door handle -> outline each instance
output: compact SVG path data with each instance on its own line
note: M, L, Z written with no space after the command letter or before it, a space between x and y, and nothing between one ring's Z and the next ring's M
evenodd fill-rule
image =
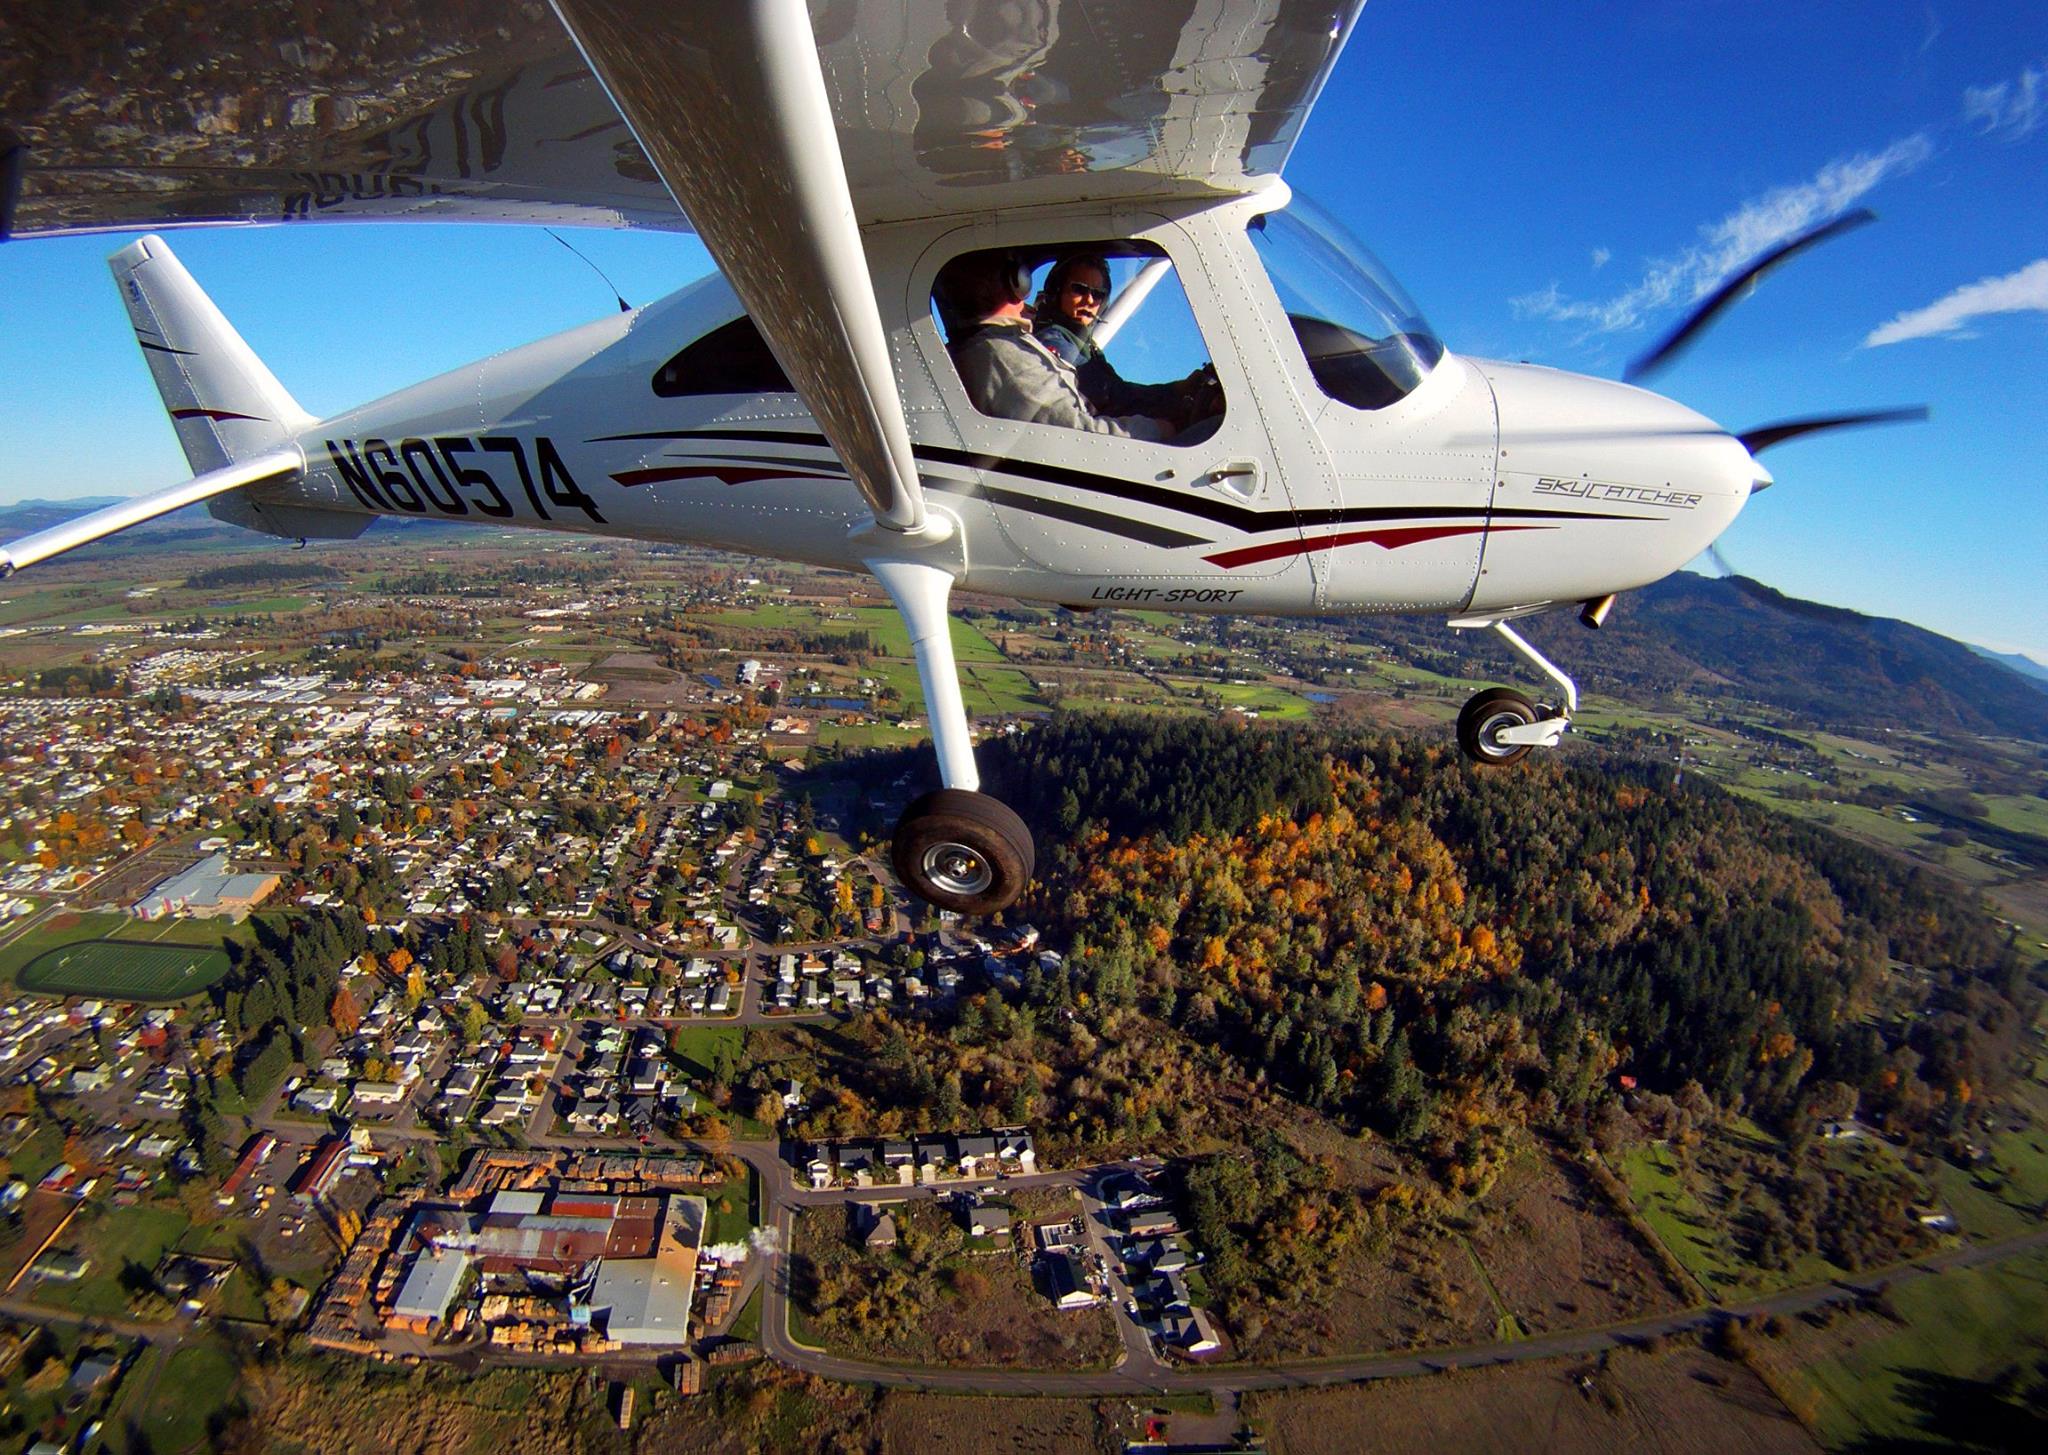
M1235 461L1216 466L1205 473L1203 482L1246 500L1252 499L1261 492L1263 476L1259 464L1251 461Z

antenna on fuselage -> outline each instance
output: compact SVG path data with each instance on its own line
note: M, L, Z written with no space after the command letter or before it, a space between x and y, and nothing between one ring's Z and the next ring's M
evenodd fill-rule
M631 307L603 270L551 228L542 228L547 234L581 260L597 274L614 295L621 312L631 312Z

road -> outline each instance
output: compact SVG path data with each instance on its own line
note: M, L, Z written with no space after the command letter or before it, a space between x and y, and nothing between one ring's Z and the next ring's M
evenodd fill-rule
M1479 1368L1586 1355L1659 1337L1705 1330L1730 1319L1776 1314L1791 1315L1828 1304L1854 1301L1889 1286L1954 1269L1978 1266L2048 1246L2048 1228L1998 1242L1967 1246L1864 1277L1807 1287L1744 1303L1692 1309L1627 1324L1451 1349L1266 1365L1220 1364L1146 1367L1125 1356L1113 1370L1075 1372L915 1367L844 1358L797 1342L789 1328L791 1202L771 1195L764 1179L764 1215L778 1230L778 1249L765 1272L762 1341L769 1356L796 1369L839 1381L937 1392L1061 1396L1125 1396L1310 1387L1430 1374L1453 1368Z

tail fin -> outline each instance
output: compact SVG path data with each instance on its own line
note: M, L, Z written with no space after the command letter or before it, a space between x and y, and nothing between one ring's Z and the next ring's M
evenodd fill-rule
M108 259L144 354L195 476L275 451L313 421L288 394L159 237L150 234L117 252Z

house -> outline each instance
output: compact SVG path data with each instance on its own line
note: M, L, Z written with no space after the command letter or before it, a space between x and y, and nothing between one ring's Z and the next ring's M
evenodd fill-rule
M1129 1236L1135 1239L1150 1239L1161 1238L1176 1234L1180 1231L1173 1212L1162 1210L1135 1212L1129 1216L1126 1226Z
M868 1209L863 1216L866 1226L861 1238L864 1246L871 1251L892 1248L896 1245L897 1235L893 1214L877 1209Z
M995 1137L986 1135L962 1136L957 1139L957 1154L963 1177L993 1176L997 1169L997 1150Z
M1132 1239L1125 1244L1123 1252L1125 1260L1130 1266L1146 1268L1157 1275L1184 1271L1187 1266L1186 1250L1176 1237L1149 1239Z
M1063 1248L1048 1253L1041 1261L1047 1292L1058 1309L1071 1310L1093 1307L1101 1301L1087 1280L1078 1254L1073 1249Z
M840 1147L838 1157L839 1169L842 1179L850 1179L858 1186L867 1186L871 1184L876 1157L873 1145L851 1144Z
M1008 1240L1012 1232L1012 1215L1007 1209L977 1205L967 1210L964 1219L969 1237Z
M829 1150L822 1143L813 1145L806 1164L806 1169L813 1190L825 1190L831 1186L833 1168Z
M1005 1167L1019 1173L1029 1173L1035 1170L1035 1149L1030 1130L1022 1128L1007 1128L996 1131L998 1159Z
M881 1162L886 1174L891 1174L898 1185L910 1185L913 1180L913 1153L911 1144L908 1140L884 1141L881 1148Z

